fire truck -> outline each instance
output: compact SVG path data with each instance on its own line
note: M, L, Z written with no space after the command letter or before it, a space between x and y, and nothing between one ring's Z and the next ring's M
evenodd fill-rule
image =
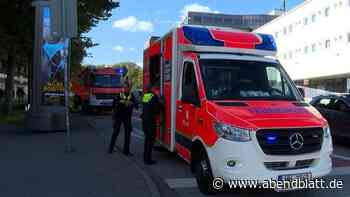
M200 191L207 194L216 192L212 182L218 176L226 183L232 180L255 180L262 183L267 180L285 180L321 177L329 174L332 168L331 154L333 150L331 134L328 123L317 110L304 101L301 94L276 57L277 50L274 38L269 35L218 27L183 25L172 30L162 37L158 38L153 37L144 51L144 85L151 84L156 88L155 92L166 101L158 122L157 137L157 142L172 152L175 152L187 162L195 175Z
M113 99L116 95L124 90L124 85L125 77L127 73L127 69L123 67L117 68L110 68L88 67L83 69L72 82L72 91L74 94L74 102L78 105L82 105L82 111L86 112L90 112L96 109L112 109Z

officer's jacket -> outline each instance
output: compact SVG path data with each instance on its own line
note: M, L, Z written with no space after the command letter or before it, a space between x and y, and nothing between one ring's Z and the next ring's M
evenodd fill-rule
M137 104L136 100L132 94L130 93L120 93L114 98L113 103L113 112L114 116L118 116L122 117L131 116L133 108L136 107L137 109Z
M143 108L142 112L142 116L141 116L144 120L155 121L156 116L159 115L161 106L158 96L152 92L149 92L145 93L142 99Z

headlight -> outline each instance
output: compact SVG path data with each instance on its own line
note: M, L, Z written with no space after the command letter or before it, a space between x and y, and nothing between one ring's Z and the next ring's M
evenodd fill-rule
M246 142L251 140L250 131L248 130L239 128L224 124L220 123L215 123L214 126L215 131L217 132L219 136L225 139L232 141L242 142Z
M323 128L324 132L324 138L330 138L331 136L331 134L330 127L328 126Z

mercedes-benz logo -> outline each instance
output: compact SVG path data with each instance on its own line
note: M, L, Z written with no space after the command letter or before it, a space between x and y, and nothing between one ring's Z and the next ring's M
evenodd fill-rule
M303 147L304 141L304 140L303 136L299 133L294 133L294 134L290 136L289 140L290 146L293 150L299 150Z

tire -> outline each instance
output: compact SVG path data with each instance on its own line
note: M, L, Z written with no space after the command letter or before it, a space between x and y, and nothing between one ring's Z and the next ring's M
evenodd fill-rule
M195 158L196 158L194 166L196 180L198 185L199 190L204 194L207 195L212 195L217 193L217 192L213 187L213 180L214 180L209 160L205 151L202 149Z

